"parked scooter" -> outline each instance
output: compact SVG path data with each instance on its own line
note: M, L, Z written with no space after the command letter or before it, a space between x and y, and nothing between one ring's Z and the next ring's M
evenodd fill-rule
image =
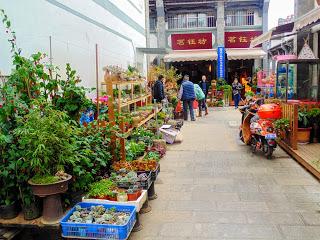
M273 120L281 117L281 109L278 105L274 104L264 104L264 99L260 99L256 100L253 100L243 107L239 109L242 114L242 122L240 127L240 131L239 135L241 140L248 145L250 145L253 153L259 150L263 151L265 155L268 159L272 159L273 152L277 146L276 140L277 136L274 127Z

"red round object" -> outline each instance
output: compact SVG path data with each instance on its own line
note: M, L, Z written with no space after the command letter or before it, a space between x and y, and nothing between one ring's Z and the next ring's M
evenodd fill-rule
M257 113L261 119L277 119L281 118L281 107L279 105L275 104L264 104L260 106Z

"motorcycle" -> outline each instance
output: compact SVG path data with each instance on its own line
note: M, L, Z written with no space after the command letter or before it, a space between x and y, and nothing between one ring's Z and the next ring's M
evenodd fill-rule
M281 117L281 109L278 105L274 104L264 104L264 99L257 99L259 100L252 101L245 106L239 109L242 114L242 120L239 135L241 140L248 145L250 145L253 153L254 153L258 150L262 151L268 159L271 159L274 151L277 146L277 142L276 141L277 135L274 127L273 120Z

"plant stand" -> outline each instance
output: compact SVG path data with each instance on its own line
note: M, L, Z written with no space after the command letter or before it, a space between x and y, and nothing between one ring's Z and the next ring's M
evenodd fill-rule
M50 225L57 224L59 223L60 219L63 215L63 211L62 207L60 194L54 194L56 195L51 195L43 198L43 214L41 222L46 225Z
M31 181L29 180L28 182L31 186L34 195L38 196L42 198L43 198L43 215L41 221L43 224L48 225L54 225L59 223L60 219L63 215L63 211L61 201L60 194L66 192L68 188L68 183L70 179L71 181L72 176L70 174L67 179L51 184L35 184Z
M148 200L153 200L157 199L157 194L155 192L154 181L153 181L149 189L148 190Z
M143 214L147 213L151 211L151 206L149 204L148 198L147 198L140 211L141 214Z
M136 222L132 231L135 232L141 231L143 228L142 224L140 222L140 213L138 212L136 212Z

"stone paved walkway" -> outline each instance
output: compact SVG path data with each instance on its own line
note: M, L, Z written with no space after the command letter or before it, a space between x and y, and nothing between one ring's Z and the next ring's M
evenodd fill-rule
M186 123L182 130L184 139L183 144L170 146L165 159L161 160L161 172L155 187L159 198L150 202L153 211L141 216L143 230L133 234L130 240L155 240L210 239L214 240L231 239L235 240L262 239L266 240L279 239L320 240L320 183L280 149L276 149L274 160L268 160L262 156L252 155L249 148L240 143L237 137L240 113L232 109L211 111L209 116L192 123Z

